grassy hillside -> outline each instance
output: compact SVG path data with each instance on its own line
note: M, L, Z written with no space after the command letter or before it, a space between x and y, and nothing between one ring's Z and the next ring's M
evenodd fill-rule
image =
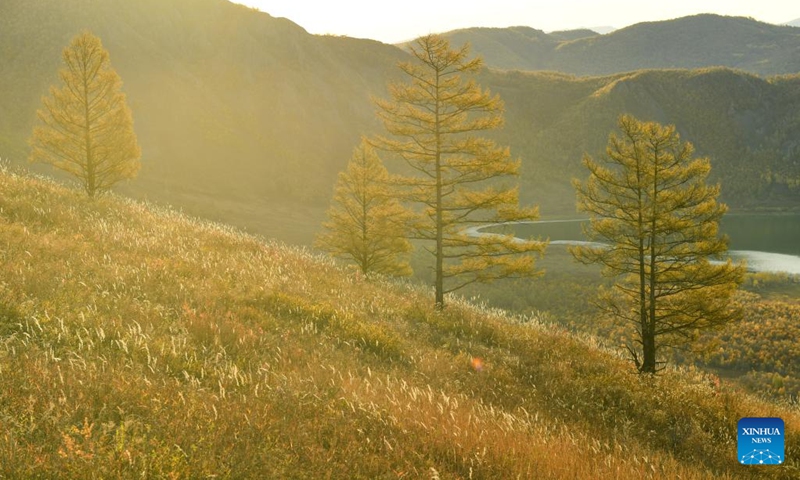
M477 53L483 55L488 66L504 69L537 70L550 70L581 75L603 75L643 69L670 68L696 68L724 66L762 75L788 74L800 72L800 57L796 54L800 45L800 31L793 27L772 25L747 18L704 14L665 21L640 23L605 35L592 34L588 31L577 31L575 35L564 35L562 31L549 34L526 27L463 29L445 33L457 43L470 42Z
M0 170L0 478L200 478L212 475L223 478L797 478L800 413L724 388L697 372L671 370L653 379L636 376L628 362L606 351L590 338L578 338L533 319L517 319L454 299L445 312L434 311L429 289L385 280L367 280L308 252L244 235L228 227L196 221L176 213L111 196L93 202L51 182ZM738 417L780 416L787 422L787 465L766 469L736 464L735 435Z

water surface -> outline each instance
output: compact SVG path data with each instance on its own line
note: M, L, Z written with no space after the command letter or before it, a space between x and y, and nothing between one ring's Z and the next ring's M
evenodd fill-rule
M729 214L724 217L720 224L721 233L729 235L729 256L735 260L743 259L747 261L749 271L782 272L800 275L800 214ZM582 232L582 226L589 223L585 220L551 220L517 224L512 226L514 234L521 238L537 237L550 239L552 245L576 244L587 240Z

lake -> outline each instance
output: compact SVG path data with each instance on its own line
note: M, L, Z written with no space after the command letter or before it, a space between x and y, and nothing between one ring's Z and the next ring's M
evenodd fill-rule
M720 231L730 236L729 253L733 259L746 259L750 271L782 272L800 274L800 214L727 214L720 223ZM553 220L513 225L515 235L521 238L538 237L550 239L552 245L569 244L585 240L581 229L586 220Z

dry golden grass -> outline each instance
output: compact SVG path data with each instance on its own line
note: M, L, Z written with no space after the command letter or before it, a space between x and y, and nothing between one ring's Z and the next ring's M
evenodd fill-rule
M694 371L670 370L651 380L634 375L628 363L588 338L578 338L534 319L515 318L453 298L445 312L434 311L429 289L383 279L366 279L309 252L272 243L171 211L112 197L92 201L53 183L0 171L0 478L621 478L798 478L799 412L719 388L713 379ZM735 461L735 427L740 416L780 416L787 422L787 465L769 468L741 467Z

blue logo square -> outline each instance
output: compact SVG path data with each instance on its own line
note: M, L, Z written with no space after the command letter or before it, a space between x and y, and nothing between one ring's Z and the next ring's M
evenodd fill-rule
M741 418L738 423L738 458L740 463L746 465L779 465L784 463L785 459L785 428L783 420L779 418Z

